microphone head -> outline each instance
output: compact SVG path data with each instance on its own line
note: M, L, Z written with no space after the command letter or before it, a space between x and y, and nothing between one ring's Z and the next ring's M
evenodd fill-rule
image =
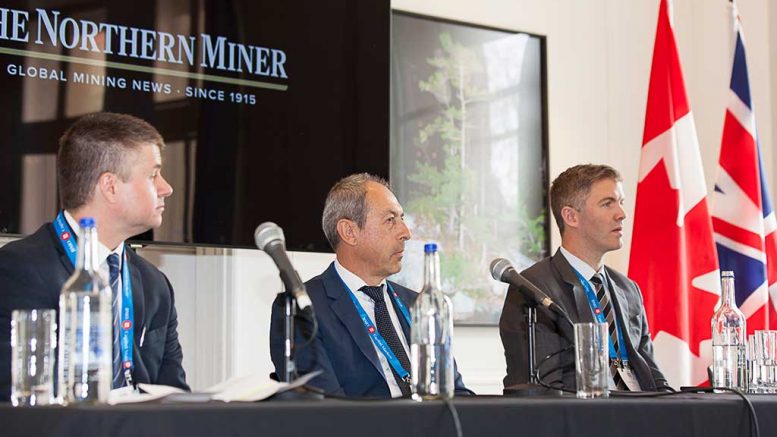
M496 258L491 262L490 267L490 271L493 279L498 281L502 281L503 274L508 270L513 267L510 261L504 258Z
M265 250L265 248L271 245L282 244L285 248L285 237L282 229L276 224L272 222L264 222L257 227L254 234L256 246L261 250Z

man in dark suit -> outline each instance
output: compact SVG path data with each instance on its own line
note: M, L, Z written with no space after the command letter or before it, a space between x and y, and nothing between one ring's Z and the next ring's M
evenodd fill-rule
M416 293L385 278L400 271L405 242L411 238L411 233L404 220L403 209L383 179L367 174L357 174L345 178L334 185L327 196L322 221L323 230L336 255L336 260L320 275L306 282L307 291L313 303L318 321L318 334L308 346L300 348L310 330L309 324L302 321L298 325L297 347L295 359L300 374L321 370L322 374L314 378L310 384L323 390L326 394L353 397L394 397L409 396L410 390L406 374L410 372L409 351L410 327L409 311L416 297ZM278 375L283 371L284 336L283 329L284 299L280 294L273 305L270 339L271 356ZM390 350L387 354L375 344L376 332L384 339ZM456 373L456 393L471 393L464 387L460 374Z
M552 184L550 192L551 209L562 236L561 247L554 255L539 262L521 273L564 308L574 322L604 322L608 324L611 344L611 389L653 391L667 388L667 382L654 361L652 343L639 287L624 275L603 264L602 258L605 253L622 248L623 222L626 216L623 207L623 193L620 174L610 166L588 164L572 167L560 174ZM576 387L574 363L574 336L572 327L558 316L541 307L537 313L536 338L537 364L549 354L562 351L542 364L540 373L544 382L572 390ZM511 286L508 292L500 321L500 333L505 350L507 374L503 381L506 388L528 381L526 302L519 291Z
M177 319L172 288L164 274L125 245L126 239L161 225L165 198L172 194L172 188L161 175L161 149L165 146L162 137L151 125L135 117L119 114L99 113L82 117L67 130L61 139L57 160L58 184L63 210L57 215L56 224L46 223L33 234L0 248L0 400L8 400L10 395L10 317L13 309L57 308L61 288L74 269L66 243L79 235L78 220L84 217L94 217L98 231L100 268L116 295L125 282L131 286L134 323L128 328L114 325L113 370L112 388L119 388L131 382L162 384L188 389L182 364L182 351L178 340ZM134 338L131 360L120 353L116 338L121 329L128 329ZM114 320L119 320L120 308L129 304L119 299L114 306ZM131 361L131 371L127 373L121 370L126 361ZM128 277L123 274L124 262L128 267Z

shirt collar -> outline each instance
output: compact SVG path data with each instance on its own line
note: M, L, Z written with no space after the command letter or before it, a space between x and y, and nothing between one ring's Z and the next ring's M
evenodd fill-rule
M124 246L124 242L122 242L113 250L111 250L101 242L98 239L98 258L101 263L106 262L107 257L111 254L114 253L118 255L120 260L123 260ZM65 209L64 214L65 218L68 224L79 239L81 236L81 231L75 218ZM98 232L99 234L99 227Z
M573 268L585 278L589 280L597 273L603 273L603 267L598 271L594 269L588 264L573 254L562 246L561 245L560 251L565 258Z
M366 282L354 273L350 271L339 263L339 262L336 258L334 264L336 270L340 277L348 288L353 292L356 292L364 286L368 285ZM386 284L385 278L379 285L382 287Z

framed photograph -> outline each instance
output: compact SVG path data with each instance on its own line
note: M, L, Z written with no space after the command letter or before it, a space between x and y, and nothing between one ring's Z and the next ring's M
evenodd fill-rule
M489 265L495 257L508 258L519 272L548 254L549 226L548 185L547 110L544 37L513 31L483 27L394 11L392 15L391 80L390 178L393 189L403 206L414 237L408 242L402 271L392 279L420 292L423 281L423 244L436 241L440 248L441 269L444 292L452 299L456 324L489 325L498 324L507 286L490 278Z

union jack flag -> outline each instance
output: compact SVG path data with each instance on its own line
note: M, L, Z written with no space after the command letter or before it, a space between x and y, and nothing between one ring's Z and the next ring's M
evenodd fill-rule
M748 334L758 329L768 329L770 323L774 326L777 322L774 305L777 301L777 241L775 233L777 224L768 193L756 130L755 112L750 90L744 40L741 23L732 4L734 46L729 98L725 117L717 177L712 201L714 235L721 269L734 271L737 304L747 318Z

